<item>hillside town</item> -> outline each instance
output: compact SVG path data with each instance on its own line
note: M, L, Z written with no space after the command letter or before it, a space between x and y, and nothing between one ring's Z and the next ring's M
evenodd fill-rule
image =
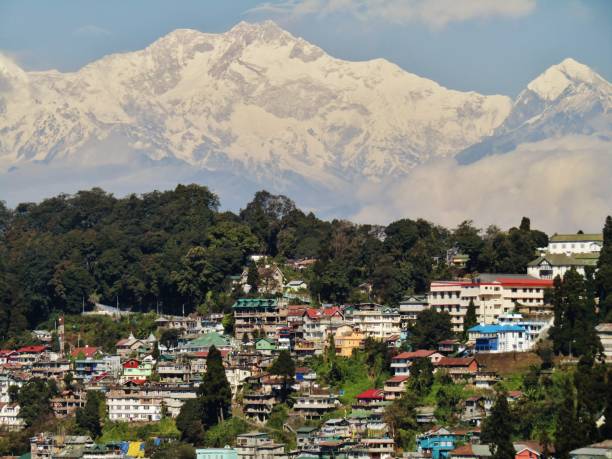
M456 268L457 277L430 281L426 293L405 295L395 306L368 301L373 287L367 283L358 286L364 301L324 303L313 297L304 274L316 264L316 258L279 261L269 255L251 255L241 273L231 278L231 288L239 293L228 312L211 313L142 313L117 305L92 304L75 315L58 314L51 327L31 330L32 344L0 350L0 442L14 438L34 424L47 405L52 422L27 440L29 451L19 457L35 459L73 458L104 459L159 457L195 457L199 459L338 458L482 459L499 457L488 418L503 426L510 410L528 406L539 383L569 368L581 372L584 352L575 342L567 354L555 357L548 344L558 328L559 280L574 275L584 279L597 263L604 244L612 244L600 234L554 234L525 267L525 273L481 273L461 275L470 257L454 249L444 262ZM603 429L610 425L610 381L604 379L599 408L591 420L603 433L599 441L562 451L545 436L512 441L509 446L515 459L610 458L612 442ZM87 327L125 323L129 332L101 347L87 341ZM612 362L612 323L601 322L595 327L600 365ZM217 410L206 426L192 411L206 402ZM195 444L193 452L180 449ZM95 332L112 334L107 328Z

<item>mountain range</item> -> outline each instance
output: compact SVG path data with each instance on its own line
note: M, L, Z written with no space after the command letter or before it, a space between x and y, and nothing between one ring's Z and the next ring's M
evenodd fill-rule
M185 180L205 181L231 206L260 188L287 194L311 207L346 212L359 206L355 186L405 180L419 165L454 156L459 164L471 164L491 155L511 152L522 144L573 135L588 135L609 141L612 130L612 86L592 69L569 58L550 68L529 84L514 101L508 96L456 91L411 73L383 59L355 63L331 57L321 49L267 21L255 24L242 22L221 35L183 29L173 31L142 50L105 56L70 74L57 71L25 71L9 59L0 55L0 183L0 192L10 201L41 197L50 190L70 191L99 184L115 192L145 191Z

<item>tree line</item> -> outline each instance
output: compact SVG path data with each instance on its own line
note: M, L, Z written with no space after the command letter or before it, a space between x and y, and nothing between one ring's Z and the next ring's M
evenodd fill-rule
M289 198L260 191L239 213L221 211L218 197L203 185L179 185L173 190L118 198L98 188L69 195L61 194L38 203L23 203L10 210L0 202L0 339L14 336L46 320L55 312L76 314L98 302L139 311L161 311L169 313L228 310L238 293L230 278L241 273L251 254L265 254L281 262L286 259L317 258L315 266L301 274L309 284L312 297L324 302L353 302L371 300L396 305L406 294L425 292L430 281L459 273L445 262L449 251L468 254L469 260L462 272L524 272L537 247L547 245L547 234L530 228L529 219L524 218L519 227L505 231L493 226L483 231L466 221L452 230L421 219L402 219L385 226L355 224L342 220L325 221L302 211ZM359 285L371 283L372 289L369 299ZM612 290L608 282L600 285L602 293Z

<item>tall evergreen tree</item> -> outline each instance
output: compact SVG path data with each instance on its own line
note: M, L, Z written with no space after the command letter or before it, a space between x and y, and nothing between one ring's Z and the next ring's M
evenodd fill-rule
M295 376L295 364L288 350L282 350L270 368L270 373L282 377L282 383L280 397L283 403L287 401Z
M469 302L465 317L464 318L464 332L463 330L464 339L468 340L468 329L478 324L477 320L476 309L473 299L471 298Z
M597 284L599 300L599 315L601 320L608 321L612 320L612 216L607 216L603 230L603 245L598 259Z
M515 453L511 437L513 429L513 423L508 404L506 392L500 391L492 408L491 413L484 421L482 429L481 438L483 442L489 443L492 454L492 459L514 459Z
M215 425L222 421L231 417L231 402L232 398L231 389L226 377L225 370L223 366L221 354L214 345L209 350L207 361L207 369L201 384L198 389L198 397L200 401L201 416L202 424L207 427Z
M577 433L581 430L576 415L574 389L571 380L567 379L563 382L560 407L557 409L555 421L555 442L554 440L555 457L559 459L569 459L569 452L582 445Z
M410 367L410 379L409 388L419 397L425 397L429 392L434 382L433 369L434 371L433 365L429 358L419 358L414 361Z

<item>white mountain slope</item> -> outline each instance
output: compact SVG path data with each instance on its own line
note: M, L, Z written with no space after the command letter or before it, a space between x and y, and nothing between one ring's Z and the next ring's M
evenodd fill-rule
M521 144L572 135L598 135L609 140L612 132L612 85L588 67L571 59L566 59L559 64L551 67L528 84L527 88L521 92L506 120L497 128L491 136L459 153L456 157L460 164L472 163L488 155L509 152Z
M332 187L362 178L373 180L401 176L430 157L451 155L481 140L504 121L511 109L511 100L504 96L491 96L449 90L430 80L409 73L383 59L354 63L332 58L317 47L282 30L272 22L257 24L240 23L224 34L207 34L192 30L176 30L141 51L106 56L71 74L56 71L24 72L8 60L0 58L0 167L5 170L23 167L26 163L66 161L75 166L127 163L137 158L183 162L207 171L246 171L261 184L273 180L282 190L284 180L295 180L296 176Z

